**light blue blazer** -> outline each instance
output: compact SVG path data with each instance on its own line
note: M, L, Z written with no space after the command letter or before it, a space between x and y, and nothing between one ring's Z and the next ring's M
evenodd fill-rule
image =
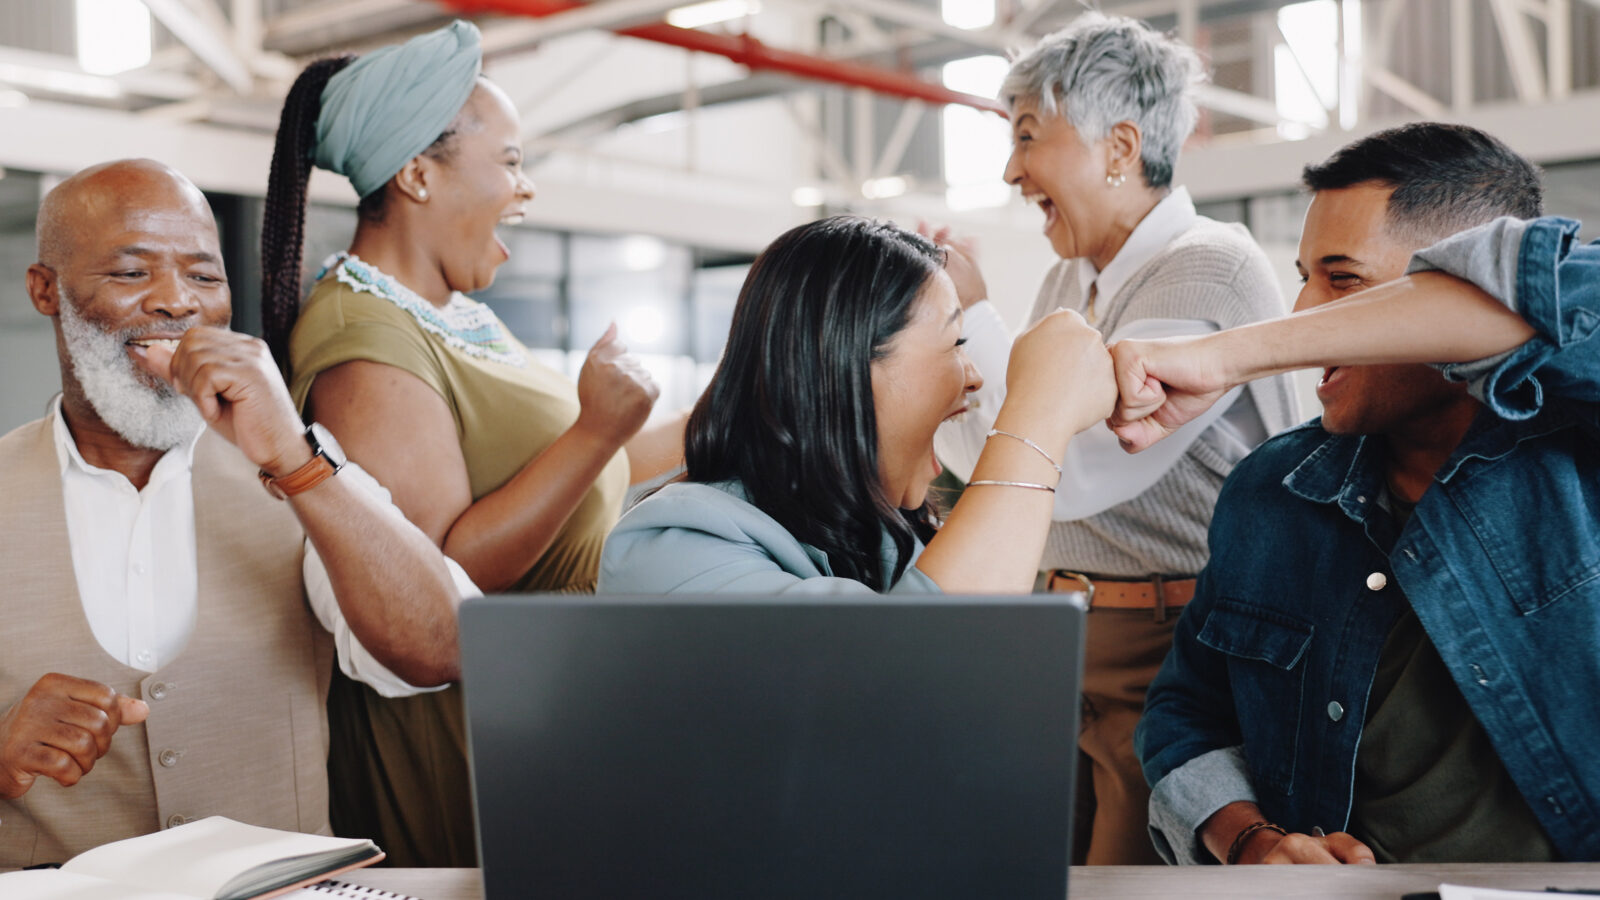
M796 539L781 524L748 502L741 485L731 482L709 484L680 482L667 485L623 515L604 544L597 591L603 593L737 592L742 593L871 593L871 589L859 581L834 576L825 553ZM889 593L943 593L937 584L913 565L924 547L919 541L913 548L912 563ZM892 572L895 561L893 542L884 540L884 572Z

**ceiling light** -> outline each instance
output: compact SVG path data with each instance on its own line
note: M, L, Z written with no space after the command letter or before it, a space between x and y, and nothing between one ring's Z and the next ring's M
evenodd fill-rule
M141 0L76 0L77 58L84 71L96 75L111 75L150 64L152 53L151 18L149 10Z
M794 189L791 195L791 202L798 207L821 207L825 201L825 195L821 188L813 186L802 186Z
M647 235L633 235L623 239L621 247L624 268L628 271L651 271L659 269L666 261L667 249L661 240Z
M888 176L879 178L870 179L862 184L861 191L862 195L869 199L886 199L900 196L906 193L909 187L909 181L903 176Z
M749 16L760 12L761 8L759 0L707 0L709 1L676 8L667 13L666 20L669 24L681 28L690 29Z
M954 27L970 30L984 28L993 24L995 20L995 0L941 0L941 13L945 23Z

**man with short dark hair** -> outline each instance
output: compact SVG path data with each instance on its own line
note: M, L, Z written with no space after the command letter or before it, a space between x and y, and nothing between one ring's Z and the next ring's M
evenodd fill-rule
M1122 399L1112 425L1131 448L1142 448L1205 408L1226 387L1273 372L1322 365L1323 418L1269 440L1237 468L1221 494L1210 534L1211 560L1177 629L1174 648L1152 687L1137 740L1152 793L1152 834L1164 857L1187 863L1532 860L1600 858L1600 768L1591 763L1600 728L1600 658L1593 649L1600 634L1600 355L1596 351L1600 249L1571 247L1574 223L1540 218L1538 171L1492 137L1461 125L1417 124L1362 138L1304 173L1312 193L1297 263L1305 282L1293 316L1186 341L1126 342L1113 348Z
M460 668L453 610L465 584L429 540L384 500L377 483L344 460L324 431L303 427L264 343L227 329L232 308L215 225L203 195L180 174L152 160L129 160L93 167L64 180L43 200L38 219L39 261L28 269L27 288L36 310L54 319L63 390L47 416L0 439L0 570L7 575L0 602L5 634L0 673L0 869L64 860L96 845L219 814L261 826L328 832L326 699L334 654L345 672L392 693L408 694L455 679Z

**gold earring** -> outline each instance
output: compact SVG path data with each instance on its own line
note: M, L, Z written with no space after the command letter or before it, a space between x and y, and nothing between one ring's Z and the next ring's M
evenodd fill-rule
M1126 177L1123 173L1114 170L1106 175L1106 182L1108 187L1115 188L1119 187L1125 183Z

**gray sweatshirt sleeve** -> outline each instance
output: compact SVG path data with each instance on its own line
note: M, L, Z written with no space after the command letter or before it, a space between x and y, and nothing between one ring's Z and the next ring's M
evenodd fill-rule
M1509 217L1503 217L1484 225L1451 236L1413 255L1406 274L1430 271L1441 271L1472 283L1511 309L1517 312L1516 283L1520 250L1527 222ZM1480 360L1436 366L1448 380L1468 383L1470 393L1485 403L1483 388L1486 378L1514 353L1514 349Z

